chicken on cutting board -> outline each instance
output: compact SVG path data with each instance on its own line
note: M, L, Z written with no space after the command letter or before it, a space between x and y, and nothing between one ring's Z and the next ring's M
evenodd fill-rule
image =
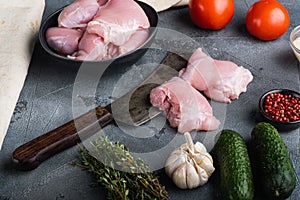
M215 60L206 54L199 48L191 56L188 62L187 68L182 71L180 77L190 84L196 89L200 91L203 91L206 96L216 101L230 103L232 99L237 99L242 92L246 92L247 86L253 79L251 72L247 69L241 66L238 66L234 63L229 61Z
M199 92L195 89L188 83L182 79L178 77L173 77L172 79L165 83L153 89L150 94L150 100L153 106L157 107L164 112L169 122L172 127L178 127L178 131L182 133L193 130L214 130L218 128L221 122L213 116L212 108L206 98Z

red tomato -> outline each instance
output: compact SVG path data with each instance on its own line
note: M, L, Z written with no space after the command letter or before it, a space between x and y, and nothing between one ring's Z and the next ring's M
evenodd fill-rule
M234 14L234 1L232 0L190 0L189 5L189 13L192 20L199 27L213 30L217 30L221 29L227 25L231 20Z
M290 18L288 12L284 6L279 2L275 0L260 0L251 6L247 13L246 20L246 26L249 33L258 38L262 40L273 40L278 38L286 32L289 26L290 22Z

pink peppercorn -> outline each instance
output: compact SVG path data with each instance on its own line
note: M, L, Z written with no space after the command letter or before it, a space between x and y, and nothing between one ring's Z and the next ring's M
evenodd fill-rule
M264 112L272 118L278 121L285 122L290 122L300 120L300 99L290 94L275 93L271 93L266 96L263 106Z

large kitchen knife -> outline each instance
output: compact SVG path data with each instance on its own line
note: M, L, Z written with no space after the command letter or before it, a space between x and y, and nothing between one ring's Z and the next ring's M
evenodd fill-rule
M179 70L186 66L187 62L185 59L178 55L173 53L169 53L149 77L133 90L110 104L104 107L99 106L82 115L75 119L70 121L65 124L26 143L16 148L12 155L13 161L17 163L20 170L30 170L34 169L42 162L48 158L62 151L79 143L81 140L89 137L114 120L127 124L138 126L146 122L160 113L160 110L152 110L149 112L151 105L149 99L150 90L177 75Z

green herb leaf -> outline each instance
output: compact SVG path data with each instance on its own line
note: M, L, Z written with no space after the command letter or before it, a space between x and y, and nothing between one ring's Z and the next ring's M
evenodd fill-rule
M79 160L81 161L71 163L72 165L77 166L91 173L95 176L95 185L101 185L107 189L107 198L110 199L124 200L143 199L148 200L157 199L168 200L168 194L164 187L159 182L158 178L154 174L149 172L149 167L140 159L135 160L126 147L118 142L114 143L110 142L107 137L102 136L91 142L92 149L89 151L79 144ZM123 170L117 170L121 168Z

